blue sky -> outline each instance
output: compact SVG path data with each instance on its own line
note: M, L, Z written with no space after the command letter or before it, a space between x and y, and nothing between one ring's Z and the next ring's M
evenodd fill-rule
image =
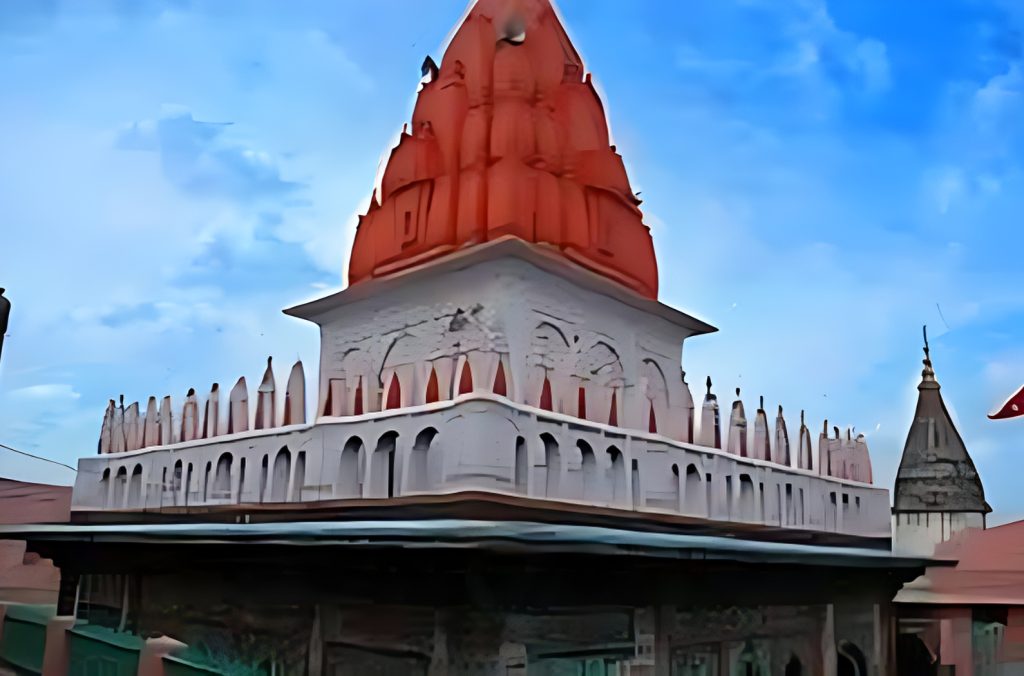
M815 431L823 418L868 434L878 482L890 486L911 418L920 368L920 325L930 325L936 370L1000 521L1024 515L1024 495L1019 490L1024 421L989 422L984 416L1024 381L1024 5L1013 0L941 0L901 3L854 0L691 0L686 2L563 0L558 6L605 99L613 132L652 229L661 266L662 300L716 324L721 332L688 342L683 362L694 385L710 372L723 399L740 385L750 408L762 393L769 408L782 402L794 427L802 407ZM281 308L340 287L356 214L366 203L380 159L408 118L424 55L438 57L446 35L465 9L463 0L343 2L5 0L0 5L0 206L0 282L15 305L0 378L0 442L67 462L94 451L105 401L123 392L130 401L230 384L241 374L256 382L267 355L275 355L280 378L297 356L316 367L317 329L279 313ZM0 474L33 480L70 481L68 472L3 453Z

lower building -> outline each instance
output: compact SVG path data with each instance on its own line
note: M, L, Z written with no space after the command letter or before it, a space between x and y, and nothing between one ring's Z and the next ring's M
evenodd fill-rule
M59 562L65 585L54 623L64 631L73 673L90 673L91 664L114 664L104 657L89 657L77 643L165 635L181 641L164 661L165 670L188 669L223 673L408 674L654 675L893 674L896 661L890 601L902 583L920 574L924 562L850 540L791 542L768 530L740 536L708 524L642 529L612 516L567 519L556 511L480 499L455 501L432 513L430 505L408 504L398 510L421 518L364 518L356 520L278 520L251 513L225 523L52 526L23 532L39 551ZM117 653L118 673L134 674L145 643L140 639ZM471 519L459 514L486 514L505 511L504 521ZM93 632L87 638L74 634L85 626Z

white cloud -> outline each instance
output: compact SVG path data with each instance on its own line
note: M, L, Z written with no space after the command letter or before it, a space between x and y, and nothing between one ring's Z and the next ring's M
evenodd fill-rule
M38 384L11 390L7 395L14 399L26 399L39 401L46 400L78 400L82 395L74 389L73 385L69 384Z

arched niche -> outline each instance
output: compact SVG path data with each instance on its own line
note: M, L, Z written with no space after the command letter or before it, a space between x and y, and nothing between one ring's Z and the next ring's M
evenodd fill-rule
M112 495L111 506L116 509L120 509L124 507L126 495L128 476L126 466L120 466L116 472L113 483L113 491Z
M868 669L866 657L857 645L847 640L839 640L837 647L837 676L868 676Z
M110 492L111 488L111 471L109 467L106 467L102 472L100 480L100 490L105 506L109 507L113 506L112 504Z
M683 479L684 485L684 501L683 509L684 513L690 516L707 516L707 487L701 472L695 463L687 464L685 475Z
M136 464L129 479L127 501L128 506L133 507L137 507L142 505L143 475L143 469L141 464Z
M258 501L261 503L265 501L269 496L267 489L269 480L269 456L264 454L262 458L258 489Z
M277 503L286 502L291 472L291 464L292 460L290 451L286 445L279 450L274 459L272 473L269 478L270 482L270 502Z
M609 457L609 466L607 470L609 477L609 482L611 490L611 500L614 505L624 505L627 501L627 485L626 466L625 459L620 449L615 446L610 446L606 451Z
M531 334L529 353L527 359L526 403L545 410L563 412L561 400L574 369L569 340L564 332L554 324L546 321L538 324Z
M335 498L355 498L362 497L363 489L365 446L361 438L356 435L347 440L341 451L337 480L335 484Z
M740 520L751 521L758 519L754 484L752 478L747 474L741 474L739 478L738 515Z
M204 503L210 498L210 493L213 468L212 462L207 462L202 476L202 482L200 491L201 495L201 499Z
M305 499L304 495L306 468L307 456L306 451L302 450L297 453L295 465L294 477L291 494L291 500L297 502L301 502Z
M521 436L517 436L515 442L513 474L512 480L513 488L516 492L524 495L528 494L530 461L529 463L529 453L525 439Z
M213 488L211 497L216 500L227 500L231 498L231 476L233 460L232 454L226 452L221 454L217 461L216 467L214 473Z
M599 472L596 457L590 444L580 438L576 444L581 457L582 489L582 496L584 500L593 502L604 501L608 498L601 489L605 488Z
M561 485L562 467L562 462L558 442L551 434L545 433L540 435L541 441L543 445L546 470L545 473L545 496L553 499L558 497Z
M183 478L183 464L181 460L177 460L174 464L173 468L170 488L172 495L172 504L177 505L181 502L182 498Z
M380 436L371 458L370 475L369 497L382 498L394 497L399 494L398 478L396 468L397 432L389 431Z
M437 441L438 431L431 426L417 433L410 455L406 485L411 491L426 491L440 488L443 482L442 471L443 458Z
M641 362L640 377L640 390L646 400L641 410L642 419L641 428L653 433L666 433L662 427L666 426L669 420L669 404L667 380L659 365L652 359L646 358Z

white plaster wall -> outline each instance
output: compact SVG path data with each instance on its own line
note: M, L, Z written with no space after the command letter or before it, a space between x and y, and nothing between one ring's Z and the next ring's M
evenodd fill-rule
M619 425L647 431L650 407L654 407L658 432L675 439L685 439L685 416L671 414L685 404L679 372L682 344L688 330L608 296L581 287L516 257L489 261L453 271L444 271L340 307L316 319L322 328L320 415L325 412L325 396L333 380L335 392L344 391L344 404L332 403L335 414L352 414L357 383L362 382L364 412L380 410L387 400L387 387L396 373L401 383L402 405L422 404L432 369L436 372L442 401L458 393L461 371L468 359L476 391L491 392L500 359L504 365L509 398L522 404L539 405L545 377L550 381L553 411L578 416L579 389L584 391L588 419L607 423L614 391Z
M948 540L957 533L966 528L985 528L984 516L979 513L947 512L921 512L919 513L898 513L893 516L893 549L902 553L925 556L931 556L937 544Z
M446 402L345 418L324 418L317 423L226 436L125 453L97 455L80 460L72 508L78 510L150 510L205 505L385 498L393 496L475 490L524 495L535 498L796 528L876 536L889 535L889 491L863 483L818 476L813 473L675 441L661 435L627 431L521 405L493 395L477 393ZM228 493L215 491L217 463L229 468ZM137 474L142 476L137 492L118 485L116 477ZM344 461L346 449L360 449L355 461ZM174 478L177 466L183 468L180 482Z

